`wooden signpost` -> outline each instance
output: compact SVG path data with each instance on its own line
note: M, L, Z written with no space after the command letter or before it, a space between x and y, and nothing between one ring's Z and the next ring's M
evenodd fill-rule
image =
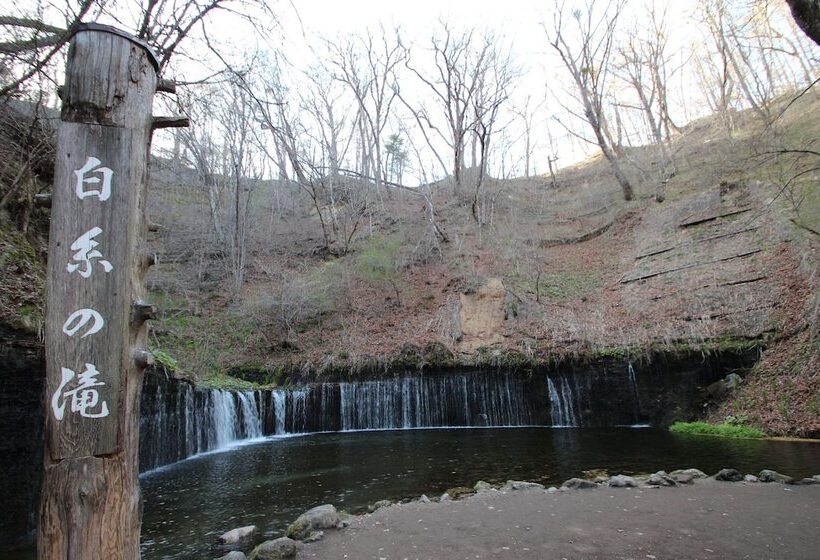
M139 558L140 502L138 475L139 412L143 369L152 362L145 348L146 320L152 317L153 308L143 303L143 279L152 261L146 247L147 220L145 215L148 155L152 130L161 119L152 119L152 101L158 85L158 64L150 48L118 29L92 24L78 26L70 42L57 147L49 243L46 326L46 452L38 540L38 559L107 560Z

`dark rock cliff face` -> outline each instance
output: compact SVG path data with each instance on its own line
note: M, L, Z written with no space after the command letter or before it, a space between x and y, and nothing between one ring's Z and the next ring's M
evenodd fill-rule
M0 548L13 547L33 542L38 511L43 461L43 400L45 363L42 345L30 336L0 327L0 406L0 490L3 496L3 513L0 517Z
M554 382L567 381L572 387L575 403L576 426L597 427L625 424L646 424L663 427L677 420L692 420L700 416L711 403L703 388L731 373L745 374L760 357L757 349L743 352L705 355L698 352L677 355L657 354L649 361L630 362L621 358L606 359L589 364L567 364L546 373Z

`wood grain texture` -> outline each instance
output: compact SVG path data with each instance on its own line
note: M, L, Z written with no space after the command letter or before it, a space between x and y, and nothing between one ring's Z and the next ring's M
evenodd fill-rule
M49 248L46 325L46 454L38 539L39 560L134 560L139 558L140 506L138 477L139 409L143 370L134 362L134 355L145 347L145 320L134 320L132 304L143 299L147 226L146 211L147 157L151 131L151 106L157 78L145 51L125 38L101 31L85 31L75 34L69 50L61 125L58 136ZM104 386L93 387L108 406L108 416L95 418L71 410L71 398L65 401L62 419L53 411L53 397L78 386L76 377L60 390L63 367L81 374L89 363L94 365ZM110 197L105 201L96 196L81 198L76 195L77 172L91 156L112 171ZM78 309L94 309L104 318L105 327L86 337L90 322L71 337L63 331L67 319ZM95 228L101 229L94 239L102 256L91 260L88 278L78 274L89 265L77 260L71 243ZM68 272L67 264L80 262L82 267ZM108 260L113 268L107 272L100 261ZM102 182L86 184L88 188L99 189ZM101 173L92 172L88 175L102 180ZM99 402L89 412L101 412Z

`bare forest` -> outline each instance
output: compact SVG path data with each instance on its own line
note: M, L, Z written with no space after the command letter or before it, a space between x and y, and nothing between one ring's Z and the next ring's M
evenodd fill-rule
M820 5L814 0L556 1L532 6L527 28L435 14L420 26L383 21L338 34L319 31L295 3L248 0L148 0L134 4L101 0L27 1L0 11L0 239L2 250L0 322L36 334L41 333L43 276L54 141L66 44L79 21L115 25L148 43L157 54L163 78L176 82L176 95L159 99L154 113L189 119L190 126L156 131L151 154L150 241L158 261L148 286L161 314L149 335L154 354L164 369L211 385L286 384L333 376L377 375L430 365L484 365L523 367L576 355L627 354L649 357L659 348L707 351L729 345L759 345L783 350L763 355L760 387L788 368L796 377L781 394L800 403L792 413L817 420L818 364L817 244L820 233ZM752 391L731 412L756 410L776 431L788 432L795 423L777 402L760 403Z

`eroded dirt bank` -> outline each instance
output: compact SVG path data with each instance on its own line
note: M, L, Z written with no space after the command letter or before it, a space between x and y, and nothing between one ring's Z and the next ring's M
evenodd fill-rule
M385 507L368 516L355 518L346 530L327 532L324 540L304 546L298 559L452 560L459 559L659 559L815 559L820 545L820 485L793 487L777 484L751 484L699 481L693 485L674 488L604 488L550 494L541 489L481 493L459 502L415 503Z

